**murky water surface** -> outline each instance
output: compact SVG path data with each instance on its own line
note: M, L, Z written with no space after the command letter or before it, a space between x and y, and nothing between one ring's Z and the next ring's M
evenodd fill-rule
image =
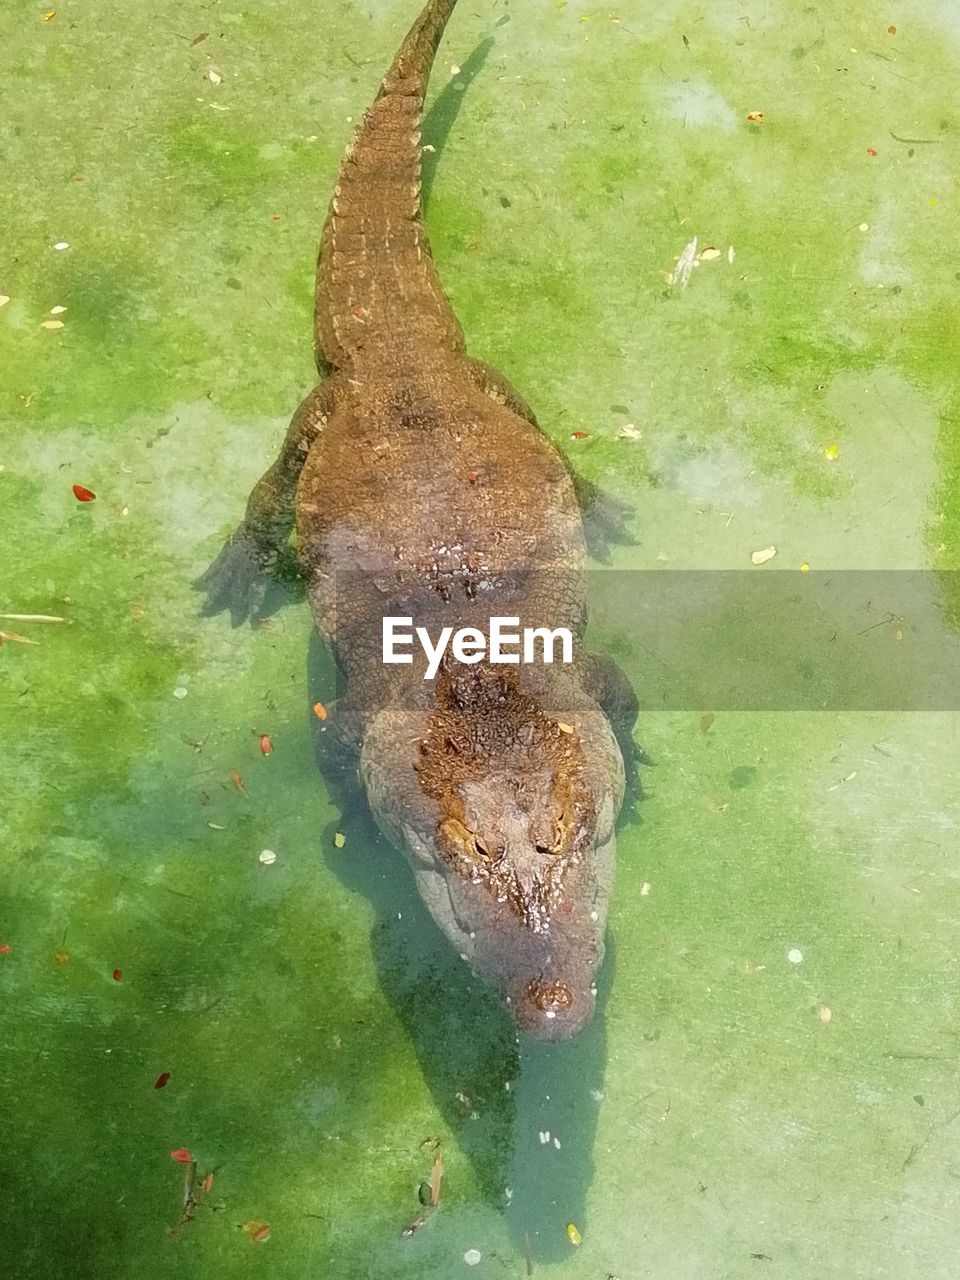
M359 810L336 809L315 771L310 705L333 687L329 662L308 656L309 616L296 599L257 631L199 619L191 583L234 522L311 378L311 291L315 245L340 154L412 14L406 1L198 5L63 2L0 14L4 135L0 265L0 613L56 615L62 622L2 620L0 703L0 1079L3 1101L0 1254L16 1277L326 1276L414 1280L537 1274L587 1280L950 1277L960 1240L957 953L960 750L955 713L645 712L646 797L623 821L601 1017L571 1046L519 1046L503 1014L429 923L404 864ZM428 221L436 258L476 355L499 365L523 391L578 470L633 506L636 545L615 550L617 569L751 569L751 553L775 546L777 557L758 569L960 569L956 236L959 24L950 0L832 7L799 3L484 3L457 12L436 65ZM185 1167L169 1154L183 1147L216 1181L175 1242ZM440 1139L445 1159L441 1209L409 1239L433 1155ZM604 641L636 675L643 664L628 631L609 625ZM666 279L695 236L699 258L684 288ZM909 620L876 630L877 644L910 643ZM944 628L960 606L944 582Z

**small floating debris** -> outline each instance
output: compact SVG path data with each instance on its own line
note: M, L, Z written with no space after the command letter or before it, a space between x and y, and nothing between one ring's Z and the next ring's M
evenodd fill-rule
M78 484L72 484L72 491L76 499L82 503L88 503L94 501L97 495L94 492L82 485Z
M776 547L772 545L751 553L751 562L757 566L765 564L774 558L777 553Z
M122 979L122 970L119 968L115 968L112 972L112 979L116 982L120 982Z
M163 1071L157 1078L154 1083L154 1090L162 1090L167 1085L171 1078L171 1073L168 1071Z
M59 305L60 304L53 306L50 310L50 314L54 316L62 314L67 310L67 306Z
M829 461L835 461L839 457L840 449L839 445L836 443L829 443L823 450L824 457Z
M579 1247L582 1243L582 1236L576 1225L571 1222L566 1225L566 1234L569 1241L574 1247Z
M193 1163L193 1158L189 1150L182 1148L177 1148L170 1151L170 1158L178 1163L189 1164Z
M697 255L698 237L695 236L686 246L679 257L673 270L667 275L667 284L676 285L684 289L688 283L694 267L697 263Z
M475 1266L479 1264L482 1258L481 1252L475 1248L471 1248L466 1251L463 1256L464 1262L469 1266Z
M236 790L241 794L246 794L246 788L242 777L236 769L230 768L229 775L231 780Z
M746 118L748 122L755 124L763 124L765 120L765 116L763 111L754 111L747 114Z
M270 736L264 733L259 735L259 747L262 755L269 756L273 751L273 745Z
M19 621L44 622L47 623L61 623L65 621L64 617L57 615L52 615L28 613L0 613L0 619Z
M341 849L345 846L346 838L342 832L335 832L333 844L337 849Z
M50 331L56 331L64 328L64 322L58 319L43 320L40 325L41 328Z
M787 953L786 957L789 963L796 965L802 963L804 957L802 951L798 948L791 948Z
M617 432L617 438L633 441L642 441L643 437L641 428L632 423L626 423Z
M268 866L276 864L277 856L273 850L268 849L264 849L258 856L258 860L261 865Z
M0 308L8 304L11 300L9 295L0 294Z
M324 722L328 717L328 712L325 706L322 702L318 701L313 704L312 710L317 719Z
M249 1237L252 1243L261 1243L266 1241L269 1237L271 1233L271 1229L268 1223L255 1220L249 1220L242 1225L242 1229Z
M700 261L710 261L715 260L721 257L721 250L712 245L704 248L699 255Z
M63 241L58 241L52 246L55 251L61 252L66 250L70 248L69 242Z
M817 1015L820 1021L825 1025L830 1023L832 1019L832 1011L829 1006L821 1005L817 1011Z

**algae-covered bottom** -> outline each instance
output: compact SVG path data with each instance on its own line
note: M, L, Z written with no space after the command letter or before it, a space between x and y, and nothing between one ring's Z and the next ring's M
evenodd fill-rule
M409 5L220 5L191 14L165 0L145 12L68 2L0 16L7 157L0 273L0 613L61 616L63 623L4 618L1 654L0 1073L4 1113L0 1249L18 1277L335 1276L444 1279L552 1272L572 1277L948 1277L957 1248L957 717L950 713L648 711L637 735L651 756L643 799L623 825L600 1018L568 1047L518 1045L498 1005L429 926L401 863L358 811L337 809L318 780L312 742L334 675L309 649L307 610L295 600L255 632L198 620L190 583L228 532L311 377L310 299L316 241L340 154L410 18ZM957 19L945 0L835 14L782 0L757 13L671 1L657 7L469 6L455 16L438 63L428 221L436 259L475 355L504 369L581 472L633 506L637 545L616 552L617 569L960 568L955 219ZM215 1182L175 1240L184 1187L183 1148ZM629 633L610 625L597 639L635 674L644 667ZM438 1138L444 1158L439 1208L408 1238L432 1175ZM684 289L666 279L695 235L700 259ZM908 620L876 629L877 643L910 643ZM945 626L958 607L945 584Z

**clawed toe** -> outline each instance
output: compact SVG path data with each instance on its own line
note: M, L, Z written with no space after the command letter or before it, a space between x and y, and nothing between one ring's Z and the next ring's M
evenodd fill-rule
M207 598L201 608L202 616L212 616L224 610L229 610L233 627L239 626L248 619L256 617L261 606L276 558L264 552L248 534L240 529L227 541L214 561L194 582L195 589L205 593Z

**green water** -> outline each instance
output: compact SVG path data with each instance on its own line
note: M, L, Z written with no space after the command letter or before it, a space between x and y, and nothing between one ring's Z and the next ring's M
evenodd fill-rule
M64 623L0 621L37 644L0 648L0 937L1 1271L20 1278L239 1277L523 1277L526 1235L537 1274L596 1280L953 1277L960 1238L958 943L958 716L947 713L718 714L705 732L700 711L647 714L637 733L657 764L645 772L646 799L623 823L602 1014L578 1042L552 1049L518 1044L504 1015L429 924L403 864L359 810L338 811L315 771L310 703L333 696L330 664L308 655L309 615L296 599L258 630L199 618L190 582L220 546L312 377L310 308L315 245L340 154L411 16L410 2L150 5L66 1L0 12L4 160L0 205L0 612L59 615ZM637 544L614 552L619 568L749 568L752 551L776 545L776 568L960 568L957 203L959 22L950 0L831 6L674 1L609 8L483 0L458 11L438 58L428 221L436 257L475 354L504 369L582 472L634 506ZM184 1170L169 1155L183 1146L217 1179L204 1207L173 1241ZM403 1239L433 1159L427 1137L444 1142L442 1205L420 1232ZM721 249L681 288L665 278L692 237ZM270 1223L270 1239L253 1244L247 1222Z

